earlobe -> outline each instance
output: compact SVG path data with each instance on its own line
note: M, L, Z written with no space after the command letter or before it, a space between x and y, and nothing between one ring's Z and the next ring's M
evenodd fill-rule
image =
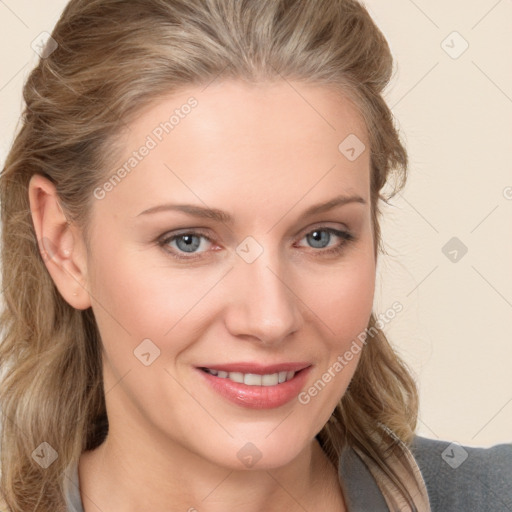
M68 220L60 204L58 195L54 184L49 179L37 174L30 179L28 190L31 214L40 252L44 262L55 284L63 298L73 307L77 309L86 309L91 306L90 297L88 292L87 273L85 262L84 246L80 241L80 233Z

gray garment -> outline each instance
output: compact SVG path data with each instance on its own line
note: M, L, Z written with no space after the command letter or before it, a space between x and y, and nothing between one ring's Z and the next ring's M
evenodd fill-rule
M474 448L416 436L410 449L421 471L427 488L432 512L512 512L512 444L502 444L489 448ZM344 451L339 463L339 475L344 484L349 512L390 512L376 482L365 464L353 450L349 449ZM74 466L70 474L71 483L66 499L69 512L84 512L80 496L78 478L78 467Z
M478 448L463 446L445 441L438 441L420 437L416 437L410 449L420 469L426 485L432 512L512 512L512 443L496 445L490 448Z

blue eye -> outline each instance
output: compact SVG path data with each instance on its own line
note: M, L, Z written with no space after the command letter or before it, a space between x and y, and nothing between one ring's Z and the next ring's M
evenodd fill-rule
M211 240L203 234L195 232L188 232L168 237L161 241L161 245L168 247L173 243L176 243L176 248L170 247L172 249L171 254L178 258L186 258L191 259L188 257L179 255L179 252L190 254L197 254L197 250L201 245L201 239L211 242ZM178 253L176 253L176 249L177 247Z
M208 252L208 244L212 244L212 239L199 231L189 231L165 237L157 243L175 259L190 260L201 258L201 255ZM346 243L356 239L348 232L327 227L315 229L307 233L302 239L306 239L311 249L319 249L312 251L320 256L325 255L334 255L342 252ZM333 245L332 242L333 238L341 240Z
M312 243L312 247L317 248L325 248L329 243L332 237L332 233L326 230L315 230L305 236L309 243Z
M347 232L338 230L331 228L318 228L306 234L305 239L311 244L310 246L316 249L324 249L329 246L329 243L334 236L342 240L327 250L317 251L324 254L327 253L329 254L339 252L343 249L345 244L350 241L354 240L354 236Z
M200 237L193 235L185 234L187 235L182 235L176 238L176 243L179 249L185 252L194 252L200 245ZM184 244L180 244L181 241Z

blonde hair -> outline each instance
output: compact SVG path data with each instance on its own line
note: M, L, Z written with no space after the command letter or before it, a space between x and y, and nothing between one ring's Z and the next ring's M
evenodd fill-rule
M75 310L59 294L45 266L33 226L28 199L28 184L32 174L42 174L54 183L68 219L83 228L87 240L88 219L94 201L93 190L105 180L105 175L117 156L115 141L124 128L144 106L173 91L218 79L236 78L251 82L285 79L334 87L354 101L365 120L370 140L372 215L376 252L382 251L379 224L379 200L387 200L405 185L408 156L400 141L391 112L381 96L392 75L392 58L387 42L364 7L354 0L71 0L51 35L59 47L39 61L24 85L25 106L22 122L0 177L2 236L2 273L5 304L0 319L3 329L0 347L1 467L0 492L12 512L61 510L66 484L64 470L77 462L82 451L93 449L104 441L108 428L102 377L101 338L91 309ZM416 384L399 356L394 352L372 314L369 324L373 334L363 348L358 368L343 398L318 437L334 464L344 446L353 446L375 462L411 504L410 493L389 463L388 456L400 443L409 444L414 436L418 409ZM36 463L31 454L44 441L58 452L58 457L46 470ZM393 192L385 198L382 187L393 178Z

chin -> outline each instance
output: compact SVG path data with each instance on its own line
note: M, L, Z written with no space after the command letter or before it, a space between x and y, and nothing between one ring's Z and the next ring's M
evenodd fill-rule
M233 470L262 470L279 468L288 465L308 449L315 437L315 431L306 432L303 425L297 425L287 419L281 425L270 428L257 425L251 428L244 424L244 435L239 435L231 438L226 434L222 439L218 438L213 439L205 433L203 439L209 443L200 447L197 453L208 459L215 464ZM303 431L297 431L298 426Z

